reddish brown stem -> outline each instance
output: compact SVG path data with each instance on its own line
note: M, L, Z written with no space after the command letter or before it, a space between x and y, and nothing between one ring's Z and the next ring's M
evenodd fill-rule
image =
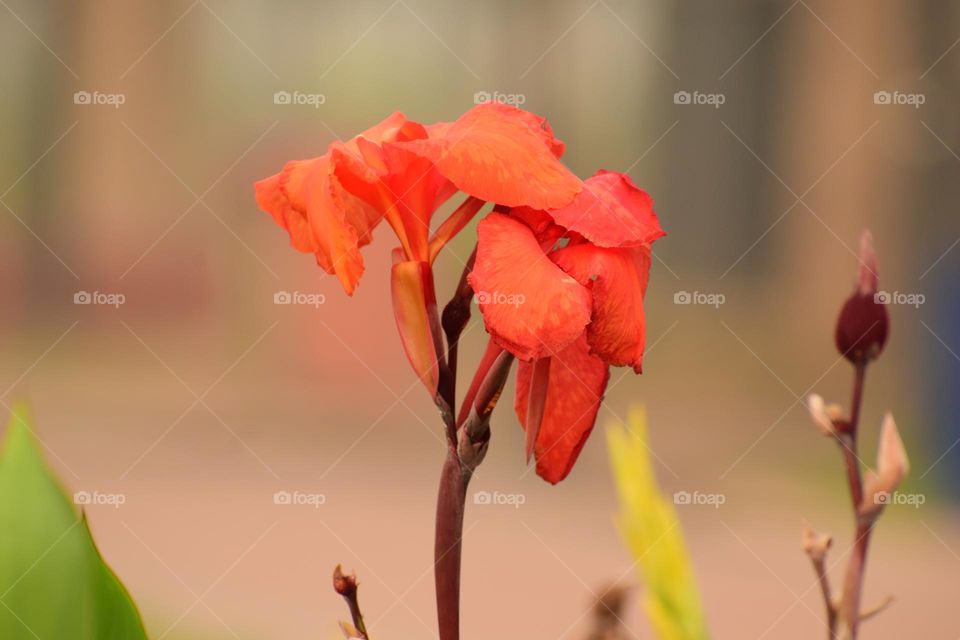
M855 640L858 634L860 618L860 604L862 593L862 586L869 540L874 522L872 519L858 523L856 531L857 536L848 566L842 594L842 618L844 622L840 637L844 640Z
M448 448L441 475L437 506L435 541L435 575L439 633L440 640L459 640L459 610L461 555L461 545L466 493L470 475L463 473L455 445Z
M867 552L874 519L861 515L861 505L863 501L863 485L861 471L857 454L857 434L865 380L866 363L863 359L855 363L855 370L850 418L839 438L842 449L851 496L856 526L856 536L843 587L840 615L842 621L841 636L844 640L853 640L857 638L860 616L860 607Z
M835 604L832 599L829 579L824 558L813 559L814 568L818 578L827 613L828 618L827 622L828 626L828 640L836 640L836 626L837 612Z

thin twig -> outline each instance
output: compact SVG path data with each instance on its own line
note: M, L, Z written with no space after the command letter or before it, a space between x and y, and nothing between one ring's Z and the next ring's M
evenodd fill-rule
M340 565L337 565L334 571L333 578L333 584L335 591L341 595L346 601L348 605L353 623L353 628L343 627L349 632L357 632L362 640L367 640L369 639L358 601L358 584L355 575L351 574L350 575L344 574Z

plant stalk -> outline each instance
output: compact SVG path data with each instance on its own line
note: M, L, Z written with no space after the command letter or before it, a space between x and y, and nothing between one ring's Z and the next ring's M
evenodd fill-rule
M466 493L470 475L462 469L455 445L448 447L441 474L437 505L435 539L435 577L439 632L440 640L459 640L459 613L460 591L461 549Z
M861 505L864 498L862 476L857 453L857 440L858 426L863 395L866 367L866 360L861 360L855 363L855 369L850 419L843 434L838 438L841 444L854 513L856 526L854 547L847 568L840 604L839 618L841 622L840 635L841 640L856 640L859 626L862 589L869 540L875 518L861 516Z

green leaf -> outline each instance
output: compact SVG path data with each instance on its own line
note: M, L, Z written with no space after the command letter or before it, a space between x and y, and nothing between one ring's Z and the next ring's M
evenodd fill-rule
M707 640L708 634L694 573L674 505L661 494L654 474L648 442L646 413L641 406L630 411L629 430L612 424L607 431L608 446L615 483L619 494L621 509L619 524L628 547L635 559L645 586L643 606L659 640Z
M103 560L93 540L85 518L78 514L43 459L23 408L16 408L7 429L0 459L0 638L6 640L146 640L146 634L138 612L127 591Z

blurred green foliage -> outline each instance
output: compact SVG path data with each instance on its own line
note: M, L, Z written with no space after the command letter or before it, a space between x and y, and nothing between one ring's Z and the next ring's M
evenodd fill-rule
M14 640L146 640L146 634L138 612L127 591L103 560L93 540L85 518L77 513L42 458L24 409L18 408L14 412L6 432L4 447L0 457L0 612L0 639Z

